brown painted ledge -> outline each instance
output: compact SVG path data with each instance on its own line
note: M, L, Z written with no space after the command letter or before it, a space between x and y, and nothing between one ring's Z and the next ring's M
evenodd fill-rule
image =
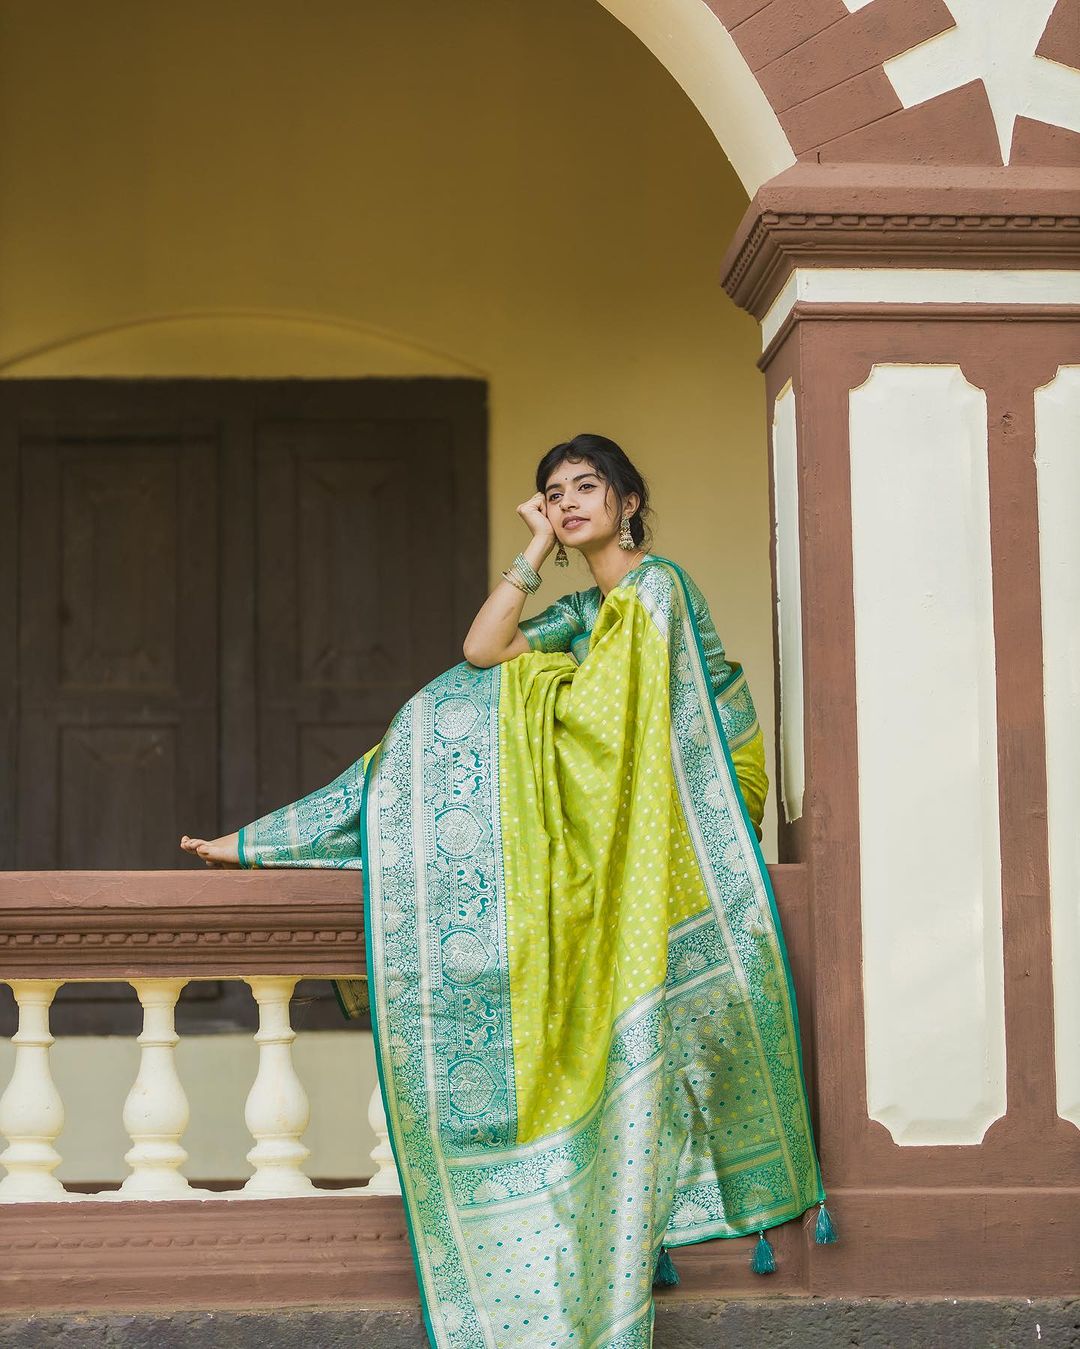
M363 883L360 872L307 869L272 870L0 872L0 978L99 979L182 976L220 977L271 974L324 977L364 974Z
M325 1194L294 1199L127 1202L114 1200L16 1204L0 1206L0 1311L38 1314L53 1309L131 1309L418 1305L418 1295L401 1200L393 1197ZM704 1298L843 1297L1075 1297L1080 1257L1076 1219L1080 1194L1067 1186L936 1190L833 1188L829 1206L838 1220L840 1239L836 1245L814 1245L813 1212L769 1231L777 1272L762 1278L749 1268L754 1237L711 1241L672 1251L681 1284L658 1295L668 1305ZM1017 1259L1038 1232L1038 1260Z
M362 875L356 871L291 868L276 870L0 872L0 979L112 980L145 977L221 977L272 974L323 977L364 975L365 970ZM804 870L799 864L769 867L794 965L801 963L807 914Z
M419 1299L401 1199L385 1196L322 1196L294 1199L137 1202L99 1201L5 1205L0 1211L0 1309L23 1310L165 1307L228 1307L330 1305L362 1301L367 1305L417 1304ZM712 1242L674 1253L682 1284L663 1296L702 1296L720 1290L743 1296L805 1293L814 1249L809 1233L793 1222L770 1233L779 1268L769 1279L753 1274L749 1266L753 1239Z

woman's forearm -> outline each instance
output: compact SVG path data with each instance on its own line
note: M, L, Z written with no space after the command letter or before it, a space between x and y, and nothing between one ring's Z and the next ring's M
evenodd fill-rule
M464 640L463 653L466 660L479 667L487 667L501 663L529 649L528 644L518 625L527 595L501 576L498 582L478 612ZM529 564L538 571L552 548L552 542L540 535L534 535L522 551Z

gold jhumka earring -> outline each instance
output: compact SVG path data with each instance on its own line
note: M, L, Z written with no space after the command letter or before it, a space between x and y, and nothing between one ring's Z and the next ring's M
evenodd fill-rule
M561 567L565 567L569 565L569 560L563 542L559 539L555 555L555 565Z
M629 518L624 512L622 519L619 537L619 547L628 551L633 550L636 546L630 531Z

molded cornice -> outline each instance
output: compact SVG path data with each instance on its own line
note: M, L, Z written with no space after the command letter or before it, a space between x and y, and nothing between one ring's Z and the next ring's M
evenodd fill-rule
M796 266L968 268L1080 268L1080 171L1060 169L921 169L903 165L799 164L765 184L753 199L722 262L723 286L733 300L760 320Z

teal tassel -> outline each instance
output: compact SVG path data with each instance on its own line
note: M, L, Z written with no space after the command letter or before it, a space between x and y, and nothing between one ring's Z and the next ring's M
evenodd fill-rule
M759 1233L758 1241L752 1255L751 1266L753 1272L763 1275L775 1272L775 1261L773 1251L762 1229Z
M816 1222L815 1231L815 1244L830 1244L837 1241L838 1237L830 1215L822 1200Z
M654 1286L676 1287L680 1281L679 1276L669 1253L665 1247L661 1247L654 1275Z

